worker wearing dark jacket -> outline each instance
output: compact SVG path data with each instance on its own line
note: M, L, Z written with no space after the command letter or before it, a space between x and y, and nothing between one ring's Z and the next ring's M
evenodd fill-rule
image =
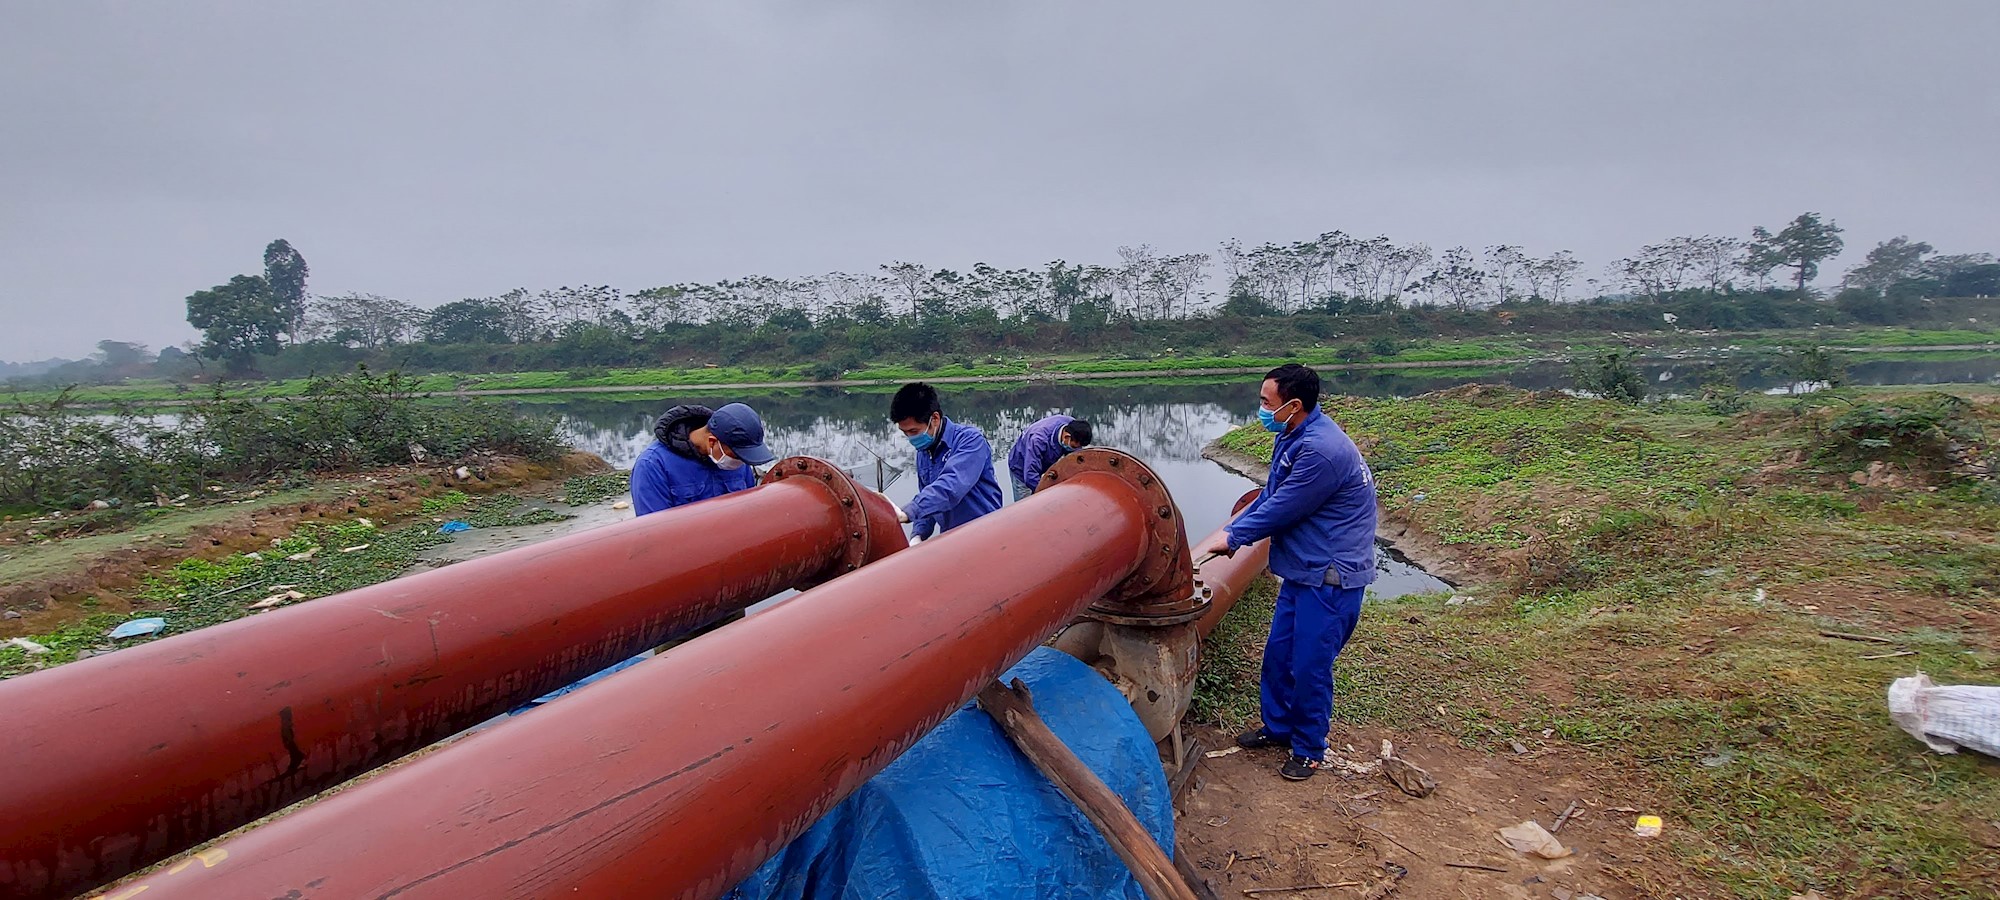
M1239 735L1237 742L1244 747L1287 746L1292 753L1280 771L1287 779L1304 780L1323 762L1331 717L1334 660L1356 627L1366 586L1373 581L1376 496L1371 472L1351 438L1317 407L1321 383L1315 371L1290 363L1270 371L1261 387L1259 421L1276 436L1266 487L1260 497L1227 527L1225 535L1198 552L1227 554L1267 537L1271 540L1270 569L1282 580L1260 675L1262 727Z
M1013 444L1008 457L1008 466L1016 500L1023 499L1034 491L1047 468L1067 453L1090 444L1093 436L1090 422L1057 413L1031 424Z
M892 399L889 418L917 451L918 492L902 512L912 526L912 537L920 540L959 526L998 509L1003 503L994 469L992 447L981 429L944 418L936 391L924 382L904 385Z
M634 514L642 516L757 486L757 475L752 466L770 464L776 457L764 445L764 426L755 411L738 402L714 410L692 403L671 407L655 421L655 442L645 449L634 464L630 480ZM509 714L518 714L561 697L639 663L649 656L642 653L529 701ZM745 617L741 610L723 615L658 647L657 653Z
M635 514L644 515L756 486L758 474L750 467L770 464L776 457L763 445L764 427L754 410L742 403L732 403L715 410L695 404L677 405L666 411L655 423L656 442L646 448L634 464L630 481Z

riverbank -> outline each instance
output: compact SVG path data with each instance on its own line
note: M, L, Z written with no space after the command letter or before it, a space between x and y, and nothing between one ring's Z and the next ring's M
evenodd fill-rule
M496 457L443 467L401 466L328 476L302 487L238 486L120 521L104 521L105 512L6 518L0 527L0 638L24 637L52 651L41 655L24 647L0 645L0 677L67 661L79 652L106 649L108 628L135 617L159 616L169 620L164 636L391 578L420 563L439 564L469 557L511 533L554 522L597 522L623 487L599 489L609 467L590 454L574 453L546 462ZM440 523L456 519L476 527L465 539L437 532ZM270 596L284 597L277 604L255 605Z
M1478 571L1463 562L1461 556L1445 545L1430 539L1420 530L1413 530L1405 519L1392 511L1383 511L1378 522L1377 543L1388 548L1427 573L1454 585L1478 579ZM1219 438L1202 448L1202 456L1227 470L1261 484L1267 481L1269 468L1268 458L1260 458L1226 444L1224 438Z
M1621 347L1660 359L1768 356L1800 342L1826 346L1861 357L2000 352L2000 332L1969 330L1931 331L1884 328L1753 332L1630 332L1456 340L1386 341L1380 353L1353 346L1279 348L1224 356L1194 354L1167 348L1141 353L989 356L924 367L875 364L845 371L819 363L770 366L702 366L632 369L411 375L406 388L423 397L517 397L541 395L643 393L821 388L868 389L921 380L944 384L983 384L1217 377L1260 373L1285 362L1303 362L1330 371L1379 372L1518 367ZM138 404L171 407L214 393L218 385L135 381L117 385L78 386L63 396L70 402L86 405ZM308 378L220 385L225 395L250 399L295 398L308 392ZM63 394L51 388L12 392L18 403L46 403Z
M1455 558L1466 577L1455 594L1371 603L1338 669L1334 747L1358 765L1387 737L1446 785L1426 800L1376 791L1379 780L1274 794L1258 815L1321 835L1352 835L1373 845L1344 865L1332 850L1285 876L1291 883L1336 882L1406 852L1352 826L1362 806L1381 815L1363 820L1401 844L1427 849L1432 895L1504 896L1526 877L1607 897L1732 895L1783 898L1815 887L1827 896L1987 898L2000 886L2000 762L1972 755L1936 756L1889 722L1882 694L1892 679L1922 670L1941 683L2000 683L2000 495L1992 479L1992 436L2000 434L2000 392L1989 388L1881 389L1796 398L1752 398L1747 409L1726 415L1693 400L1635 409L1554 394L1471 387L1405 400L1328 399L1326 408L1359 442L1376 470L1385 521ZM1579 855L1554 865L1491 852L1493 830L1530 818L1548 825L1575 799L1578 811L1562 837ZM1217 449L1259 462L1269 457L1270 435L1246 428L1227 435ZM1258 782L1236 771L1277 762L1242 753L1217 762L1215 781L1230 792ZM1203 845L1207 863L1280 849L1279 836ZM1649 842L1630 835L1633 816L1662 815L1667 833ZM1457 860L1504 870L1449 869Z

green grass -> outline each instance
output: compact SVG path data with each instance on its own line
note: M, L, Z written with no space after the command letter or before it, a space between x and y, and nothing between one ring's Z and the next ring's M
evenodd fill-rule
M1264 577L1249 588L1203 643L1190 713L1196 720L1216 725L1230 732L1240 730L1256 719L1259 705L1258 687L1262 650L1275 605L1277 583Z
M1657 350L1702 348L1722 342L1756 352L1808 343L1858 347L1910 347L2000 343L2000 331L1967 329L1923 330L1904 328L1825 328L1706 334L1655 332L1610 338L1601 333L1547 334L1510 338L1431 339L1397 343L1394 354L1378 355L1355 337L1333 337L1318 345L1233 353L1152 351L1086 354L1038 354L1005 359L936 361L935 366L902 362L866 365L836 376L847 381L902 382L932 378L1164 372L1197 369L1267 369L1289 361L1329 368L1542 358L1611 348L1627 341ZM828 379L824 361L709 367L657 367L490 373L441 373L412 377L414 391L445 393L461 390L537 390L644 387L696 389L710 385L824 381ZM190 399L212 392L211 386L178 384L156 379L135 379L119 385L80 386L70 396L81 403L156 403ZM288 397L303 394L309 379L235 382L223 386L228 396L256 398ZM19 390L3 396L23 402L46 402L58 394L54 389ZM1920 353L1864 354L1859 359L1887 358L1927 362L1968 357L1936 358ZM1433 370L1433 374L1459 373L1455 368Z
M1962 329L1940 330L1919 330L1903 328L1880 328L1837 332L1841 344L1849 346L1925 346L1967 344L1989 344L2000 342L2000 331Z
M49 653L32 655L17 645L0 645L0 679L75 661L81 651L101 653L257 614L251 605L268 596L294 590L306 596L301 602L392 579L409 568L424 549L451 542L452 536L437 533L437 523L426 521L385 530L360 519L333 523L308 523L266 549L212 560L189 558L148 580L141 592L142 608L128 614L99 614L29 639L49 648ZM545 509L523 508L520 499L501 494L476 499L454 492L424 501L425 513L461 519L476 528L534 524L569 518ZM168 628L154 636L112 641L105 633L125 620L158 616L166 620Z
M1467 388L1411 400L1330 399L1328 409L1366 449L1391 515L1487 564L1488 579L1467 589L1494 602L1452 608L1435 596L1371 602L1337 670L1336 726L1432 730L1496 753L1510 741L1540 744L1543 732L1644 784L1632 803L1660 811L1677 834L1666 846L1691 871L1746 897L1783 899L1816 884L1829 896L1990 898L2000 886L2000 856L1990 844L2000 799L2000 763L1973 755L1936 756L1888 722L1883 692L1893 678L1923 670L1941 683L2000 684L1994 634L1925 626L1916 609L1953 623L1952 610L2000 610L2000 510L1976 483L1938 489L1858 489L1842 476L1858 463L1817 455L1774 476L1769 461L1812 449L1827 420L1855 406L1909 390L1846 391L1803 401L1759 397L1745 415L1723 418L1686 403L1640 409L1505 390ZM1235 726L1255 712L1255 664L1269 610L1247 601L1210 638L1196 708L1208 720ZM1826 590L1859 586L1893 610L1881 615L1818 606ZM1223 438L1224 447L1268 459L1270 436L1245 428ZM1883 635L1891 645L1861 644L1821 636L1827 629ZM1992 435L2000 407L1977 413ZM1913 656L1864 659L1901 649Z
M1046 366L1047 371L1069 373L1131 372L1209 369L1266 369L1290 362L1333 367L1387 363L1470 361L1526 358L1535 354L1523 343L1510 341L1477 340L1450 342L1423 342L1388 356L1370 356L1364 359L1354 358L1350 347L1314 347L1296 350L1284 355L1177 355L1164 353L1142 358L1102 358L1052 362Z

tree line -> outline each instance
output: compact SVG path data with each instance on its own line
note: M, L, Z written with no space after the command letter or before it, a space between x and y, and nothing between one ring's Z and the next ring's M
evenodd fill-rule
M1585 264L1567 249L1539 257L1516 245L1445 249L1331 232L1291 243L1223 243L1215 253L1163 253L1147 245L1120 247L1115 265L1053 261L1040 267L1003 269L982 262L962 271L896 260L869 272L787 278L760 276L635 290L590 285L456 300L430 309L372 293L310 295L306 258L282 238L266 246L261 274L241 275L187 297L187 319L204 334L192 356L164 351L154 365L160 373L180 373L218 360L230 374L304 374L365 361L414 369L480 371L534 368L825 360L830 375L883 354L972 354L1005 351L1103 350L1141 340L1165 347L1202 348L1261 341L1269 345L1390 334L1484 334L1528 327L1580 330L1636 327L1673 303L1685 328L1789 327L1826 321L1912 322L1928 298L2000 296L2000 265L1990 253L1940 255L1928 244L1899 236L1872 249L1828 305L1811 290L1821 265L1844 249L1840 226L1810 211L1774 231L1758 225L1746 237L1680 236L1650 244L1588 276ZM105 342L97 374L134 376L139 345Z

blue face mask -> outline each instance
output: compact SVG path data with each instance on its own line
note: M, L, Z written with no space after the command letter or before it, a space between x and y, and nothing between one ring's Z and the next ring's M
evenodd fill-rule
M1279 435L1285 431L1285 426L1276 421L1276 411L1265 409L1260 406L1257 413L1260 424L1267 431Z
M927 431L913 435L905 436L909 443L917 450L925 450L933 444L934 440L933 436Z

